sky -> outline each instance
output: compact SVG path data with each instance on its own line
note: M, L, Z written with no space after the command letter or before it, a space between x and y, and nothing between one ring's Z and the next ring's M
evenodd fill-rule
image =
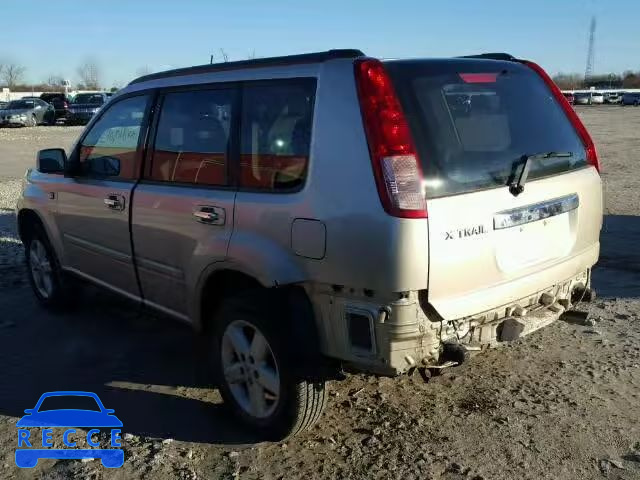
M143 69L157 71L209 62L212 53L215 61L222 61L221 49L233 60L245 59L251 55L264 57L340 48L357 48L374 57L442 57L487 52L506 52L536 61L551 73L584 73L587 53L589 23L592 15L597 17L594 73L618 73L628 69L640 70L640 0L540 0L523 2L518 0L392 0L326 0L319 2L308 0L110 0L101 2L66 0L0 0L0 63L16 62L26 66L25 81L42 83L51 75L59 75L74 82L80 81L76 70L84 60L93 59L99 66L104 87L125 85Z

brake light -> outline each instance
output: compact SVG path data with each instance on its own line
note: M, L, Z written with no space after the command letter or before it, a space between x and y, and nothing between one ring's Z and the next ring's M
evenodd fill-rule
M537 63L525 60L520 61L536 72L540 76L551 91L569 119L581 140L585 148L587 162L595 167L598 172L601 173L601 167L594 142L591 137L586 128L565 96L563 95L558 87L544 70Z
M355 61L355 73L361 111L369 147L373 170L380 199L385 211L393 216L405 218L427 218L426 202L422 185L422 173L418 157L407 121L384 66L379 60L367 58Z
M497 79L498 73L458 73L459 77L466 83L495 83Z

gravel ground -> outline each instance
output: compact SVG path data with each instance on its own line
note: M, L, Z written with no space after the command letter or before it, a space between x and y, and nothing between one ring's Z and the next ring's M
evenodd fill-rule
M578 110L596 140L604 167L606 216L603 230L601 260L594 272L594 283L602 297L582 310L583 316L575 315L502 348L489 351L425 384L419 377L381 378L353 374L344 382L332 384L329 405L319 424L310 431L282 444L260 443L229 420L217 392L198 382L191 334L185 327L153 316L101 292L88 289L74 312L55 317L41 310L22 279L20 252L9 211L20 188L16 181L0 182L0 366L0 461L2 478L157 478L161 479L234 478L303 478L502 479L640 479L640 248L640 165L638 161L640 109L612 107L586 107ZM118 470L106 470L98 462L41 461L33 472L16 469L13 458L16 441L15 422L43 391L67 388L95 391L124 423L125 466ZM27 150L24 140L1 137L0 162L8 151ZM54 137L39 141L56 142Z
M79 126L39 126L31 128L0 128L0 180L23 177L26 169L35 165L36 154L40 149L49 148L62 148L69 149L85 127Z

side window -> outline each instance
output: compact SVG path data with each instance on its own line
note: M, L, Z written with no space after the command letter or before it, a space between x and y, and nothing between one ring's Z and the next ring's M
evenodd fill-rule
M222 89L218 90L185 91L166 94L162 103L153 152L151 172L151 179L156 181L175 182L221 186L228 184L228 148L231 124L231 111L234 100L235 90Z
M240 187L270 191L284 191L299 188L305 183L309 155L314 102L315 98L315 80L302 80L302 81L249 85L245 86L243 92L241 130Z
M123 179L136 179L138 175L137 169L138 161L138 146L149 97L146 95L127 98L111 105L91 128L79 147L79 159L83 173L88 176L107 177L115 177Z

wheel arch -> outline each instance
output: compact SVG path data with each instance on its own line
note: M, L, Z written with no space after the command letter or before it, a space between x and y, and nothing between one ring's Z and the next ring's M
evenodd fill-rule
M322 367L321 353L322 349L319 323L310 297L302 284L290 284L268 287L264 285L256 278L243 271L229 268L221 268L211 272L202 280L197 302L199 309L195 318L195 327L201 332L206 333L212 327L216 310L226 298L246 293L254 292L258 301L271 303L278 308L284 318L287 334L293 341L288 342L291 346L294 357L301 360L300 364L308 367L311 363L314 368L306 368L304 373L308 378L311 371L320 376L325 375L325 371Z
M36 211L28 208L24 208L19 211L17 215L17 229L20 240L24 243L33 232L36 225L42 227L49 238L50 236L44 221Z

